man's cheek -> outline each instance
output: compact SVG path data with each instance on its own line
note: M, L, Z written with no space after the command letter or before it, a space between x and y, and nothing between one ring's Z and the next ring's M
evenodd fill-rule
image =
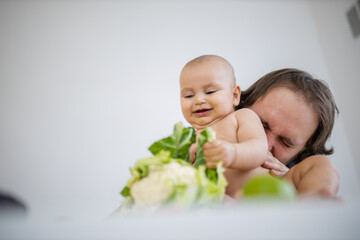
M278 147L273 149L275 150L272 152L273 156L279 160L280 162L284 163L286 162L291 158L289 154L288 154L282 149Z
M289 149L282 151L281 156L281 162L285 164L286 164L292 161L295 156L296 156L297 152L298 151L292 150L287 150Z

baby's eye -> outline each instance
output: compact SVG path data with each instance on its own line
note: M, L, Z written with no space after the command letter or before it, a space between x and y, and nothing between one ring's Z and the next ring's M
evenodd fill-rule
M206 94L212 94L216 92L218 90L210 90L206 91Z
M191 94L183 96L186 98L192 98L194 96Z

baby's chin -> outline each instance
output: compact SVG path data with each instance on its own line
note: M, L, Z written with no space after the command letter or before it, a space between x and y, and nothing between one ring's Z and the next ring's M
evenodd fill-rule
M209 122L201 119L195 122L192 122L190 123L192 126L193 127L197 130L201 130L209 126L210 126L216 122L218 121L216 120Z

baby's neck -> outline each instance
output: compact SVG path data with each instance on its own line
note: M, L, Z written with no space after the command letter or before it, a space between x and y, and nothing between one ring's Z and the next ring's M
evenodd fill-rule
M197 126L192 125L196 130L197 131L201 131L207 127L209 127L214 124L223 119L225 118L219 118L217 119L216 119L213 121L205 125L195 125Z

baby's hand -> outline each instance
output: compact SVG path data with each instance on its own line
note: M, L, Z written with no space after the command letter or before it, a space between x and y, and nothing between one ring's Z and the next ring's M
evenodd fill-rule
M268 152L268 156L266 161L262 164L262 168L263 167L270 170L270 174L280 177L283 177L289 170L289 168L284 164L274 157L271 153L272 152Z
M216 168L216 164L220 161L222 161L224 167L228 167L231 165L235 158L235 148L232 144L218 140L216 140L212 142L208 142L203 145L205 161L206 161L206 166L209 168Z
M194 143L196 144L192 144L190 148L190 163L193 164L194 164L196 158L196 154L198 146L198 143Z

